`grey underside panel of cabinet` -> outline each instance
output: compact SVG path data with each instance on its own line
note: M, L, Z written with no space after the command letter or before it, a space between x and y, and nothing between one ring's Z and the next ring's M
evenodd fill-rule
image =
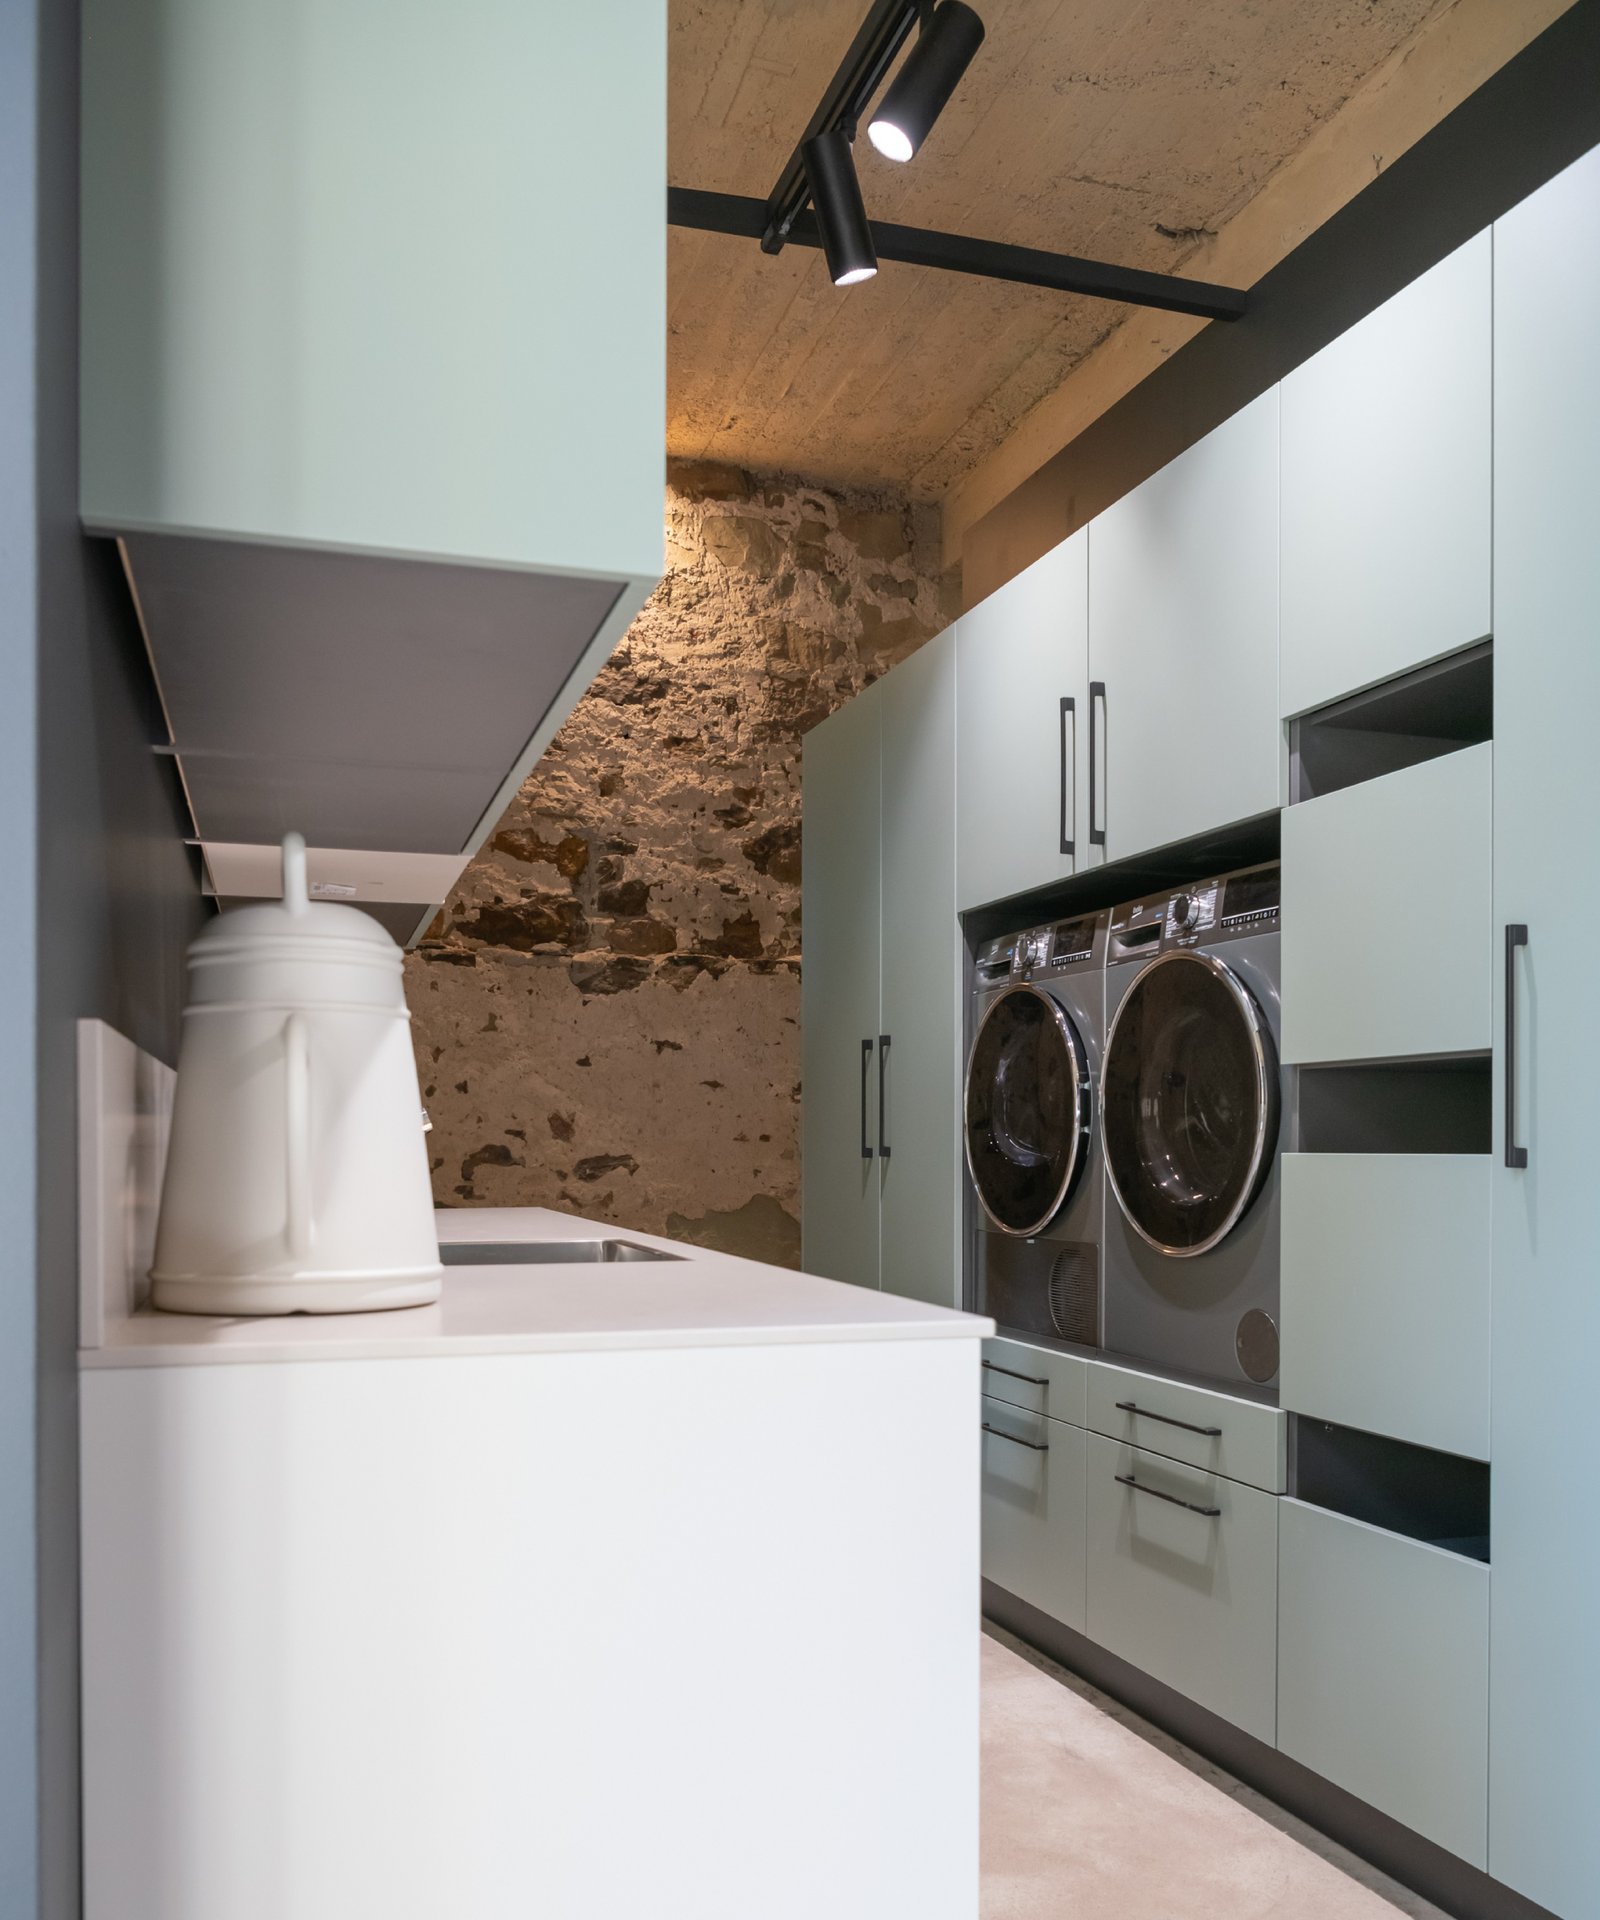
M199 834L215 841L265 843L298 829L312 845L415 852L461 853L618 600L619 582L180 536L133 536L124 548Z
M1600 537L1600 362L1595 320L1600 308L1600 151L1593 152L1495 226L1495 929L1523 923L1529 935L1513 966L1519 1082L1511 1124L1527 1165L1504 1165L1505 1112L1497 1113L1494 1163L1491 1412L1493 1445L1489 1871L1562 1916L1600 1913L1600 1543L1593 1489L1600 1444L1600 1401L1594 1379L1600 1336L1594 1193L1600 1146L1595 1090L1596 954L1600 949L1600 894L1594 882L1594 830L1600 818ZM1496 938L1496 1010L1501 1019L1504 945Z

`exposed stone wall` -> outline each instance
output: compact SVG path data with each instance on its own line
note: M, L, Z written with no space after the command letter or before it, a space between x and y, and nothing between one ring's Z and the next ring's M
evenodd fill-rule
M406 969L422 1081L434 1125L431 1143L436 1198L441 1205L546 1205L792 1265L799 1253L801 735L955 617L957 582L940 576L936 517L890 496L824 491L797 481L684 463L670 475L666 577L532 775Z

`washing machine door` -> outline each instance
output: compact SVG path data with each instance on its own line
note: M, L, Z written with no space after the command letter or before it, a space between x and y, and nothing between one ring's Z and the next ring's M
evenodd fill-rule
M1279 1076L1276 1052L1265 1018L1251 991L1230 968L1206 952L1182 951L1163 955L1142 971L1121 1002L1108 1035L1101 1076L1102 1145L1111 1187L1128 1222L1153 1248L1175 1257L1193 1257L1218 1245L1246 1213L1268 1174L1279 1126Z
M1067 1203L1081 1178L1088 1151L1090 1112L1088 1061L1080 1038L1063 1008L1046 991L1020 984L999 995L984 1013L969 1056L965 1093L965 1152L976 1195L988 1219L1004 1233L1025 1237L1042 1231Z

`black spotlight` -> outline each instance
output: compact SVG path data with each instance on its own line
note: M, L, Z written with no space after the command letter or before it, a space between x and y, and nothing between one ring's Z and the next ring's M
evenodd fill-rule
M914 157L984 39L984 24L976 12L959 0L941 0L927 21L867 128L874 147L887 158L902 163Z
M829 272L835 286L851 285L875 275L877 267L876 253L848 138L837 128L804 141L802 151L808 185L817 216Z

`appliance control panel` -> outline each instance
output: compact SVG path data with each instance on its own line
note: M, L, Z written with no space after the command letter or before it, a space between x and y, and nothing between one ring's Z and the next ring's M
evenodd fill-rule
M1103 964L1107 916L1104 911L1048 924L986 942L979 947L975 961L975 990L981 993L1013 982L1028 982Z
M1132 902L1111 911L1106 964L1115 965L1152 957L1156 952L1213 946L1226 940L1280 930L1280 865L1274 862L1214 878L1196 881L1167 893Z

